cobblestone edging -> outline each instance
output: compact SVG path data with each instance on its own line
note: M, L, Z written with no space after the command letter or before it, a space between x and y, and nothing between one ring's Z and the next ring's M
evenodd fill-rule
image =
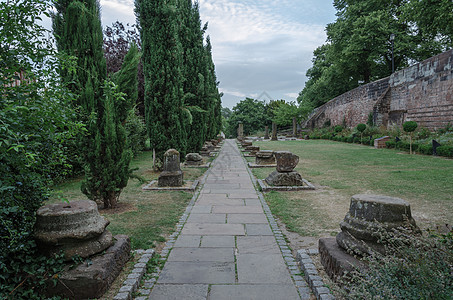
M262 193L258 190L256 190L261 203L265 214L268 220L272 230L275 238L280 249L283 257L298 290L301 300L310 300L310 288L307 283L304 277L300 276L301 272L298 266L296 261L293 256L291 250L288 246L280 229L269 207L266 202ZM256 179L252 173L246 162L246 168L255 186L255 187L259 187Z
M325 285L322 278L320 277L316 268L310 256L319 254L318 249L302 249L297 251L297 261L299 262L300 268L304 275L306 280L309 284L309 285L315 296L318 300L334 300L335 298L330 292L330 291Z
M137 254L142 255L138 261L134 266L134 268L123 283L123 284L118 293L113 299L116 300L128 300L132 299L133 293L135 293L139 287L141 281L143 277L146 272L146 266L149 261L155 254L154 249L150 249L146 250L139 250L133 251Z
M143 286L139 285L146 271L146 264L152 257L155 253L153 249L149 249L147 250L137 250L138 253L144 253L138 263L134 267L132 273L128 275L128 279L124 282L122 287L117 295L112 299L117 300L129 300L133 299L138 300L147 300L158 278L161 270L158 268L155 272L151 274L150 279L145 280ZM198 186L199 187L195 192L185 211L179 220L176 226L176 231L170 235L168 240L160 255L162 261L166 261L167 258L174 244L190 214L193 207L205 183L211 167L214 165L214 161L210 165L210 166L205 173ZM152 254L144 264L143 274L139 275L133 275L138 273L134 273L134 270L138 270L141 265L142 267L141 261L144 255L152 252ZM134 298L133 295L135 293L139 295Z

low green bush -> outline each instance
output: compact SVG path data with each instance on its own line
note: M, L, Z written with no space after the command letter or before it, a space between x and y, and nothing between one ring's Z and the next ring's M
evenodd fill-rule
M340 292L347 299L453 299L453 278L452 274L453 262L453 234L438 235L420 236L407 231L387 233L383 230L375 234L381 235L380 240L386 244L386 255L376 253L366 258L369 267L362 271L354 271L342 279L343 288Z
M353 139L353 143L360 143L360 137L354 137Z
M344 130L343 126L339 125L338 125L334 127L334 132L338 133Z
M387 148L391 149L396 148L396 142L392 140L388 140L390 141L385 142Z
M449 157L453 157L453 146L449 145L445 145L437 148L437 154L441 156Z
M418 150L421 154L428 155L432 155L433 153L433 148L431 144L420 144L418 148Z
M405 141L399 141L395 143L397 144L396 145L395 148L399 150L407 150L407 152L410 148L410 143Z

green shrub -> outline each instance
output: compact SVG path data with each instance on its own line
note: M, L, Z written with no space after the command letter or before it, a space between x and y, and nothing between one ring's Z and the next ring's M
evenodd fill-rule
M449 157L453 157L453 146L449 145L445 145L437 148L437 154L441 156Z
M451 273L453 266L453 234L423 236L419 236L407 231L388 234L380 231L381 241L386 242L386 255L376 254L367 257L368 268L362 272L354 271L347 277L342 279L345 288L342 292L346 299L453 299L453 277Z
M349 143L353 143L354 139L354 137L353 136L349 136L349 138L348 136L346 142Z
M420 144L418 148L418 151L422 154L428 155L432 155L433 153L433 149L432 145L428 144Z
M144 150L146 147L147 134L146 130L146 126L143 117L139 116L131 109L127 118L125 126L126 131L127 135L127 139L134 156L136 156L139 152Z
M431 134L430 130L425 127L420 127L418 131L416 133L415 137L420 140L421 139L426 139L431 136Z
M353 139L353 143L359 143L360 145L360 141L361 142L359 137L354 137Z
M409 143L405 141L398 141L396 144L396 149L403 150L409 150L410 148L410 143Z
M361 123L357 125L356 128L358 132L363 133L367 127L365 124Z
M344 128L342 127L344 126L338 125L334 127L334 132L338 133L342 131L343 131Z
M391 149L396 148L396 142L392 140L385 142L387 148Z
M403 125L403 129L404 131L409 133L415 131L415 130L418 126L417 122L413 121L406 121Z

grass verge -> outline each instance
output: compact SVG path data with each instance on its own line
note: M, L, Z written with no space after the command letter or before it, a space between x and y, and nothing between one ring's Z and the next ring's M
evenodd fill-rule
M141 182L134 180L129 180L128 185L123 191L120 197L118 208L110 210L100 210L101 215L105 216L110 222L108 228L113 235L120 234L127 234L131 239L133 249L146 249L156 247L158 251L167 236L174 232L175 226L194 193L175 191L143 191ZM53 203L61 201L65 199L72 201L79 200L87 200L86 196L81 193L80 189L82 178L77 179L72 179L55 187L49 203ZM146 179L147 182L158 178L160 172L154 172L152 168L152 152L142 152L131 162L131 168L140 168L134 173ZM199 178L208 169L204 168L182 168L185 180L193 180Z
M387 149L376 149L372 147L321 140L299 141L255 142L254 145L267 149L277 151L290 151L300 157L300 161L296 170L317 187L317 191L283 192L275 192L266 194L266 198L274 214L283 221L288 229L301 235L320 236L330 236L334 232L339 230L339 225L348 210L350 197L355 194L363 193L387 195L401 198L411 203L412 213L421 228L440 226L453 223L453 160L436 157L420 155L411 155ZM265 169L251 169L257 178L263 179L274 170L266 167Z

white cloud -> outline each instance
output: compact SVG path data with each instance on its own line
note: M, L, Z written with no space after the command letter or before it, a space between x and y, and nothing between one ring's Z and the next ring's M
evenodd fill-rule
M221 90L225 95L222 100L224 106L233 107L238 101L247 97L256 97L265 91L272 95L276 99L296 100L299 91L303 88L306 70L311 66L312 53L314 49L324 43L326 37L324 31L326 24L334 20L334 10L332 6L332 0L199 0L201 18L203 23L209 22L208 33L211 37L213 49L213 57ZM110 25L117 20L124 23L135 24L134 5L134 0L100 0L103 26Z
M299 93L285 93L284 95L288 97L293 99L297 99L297 98L299 95Z

